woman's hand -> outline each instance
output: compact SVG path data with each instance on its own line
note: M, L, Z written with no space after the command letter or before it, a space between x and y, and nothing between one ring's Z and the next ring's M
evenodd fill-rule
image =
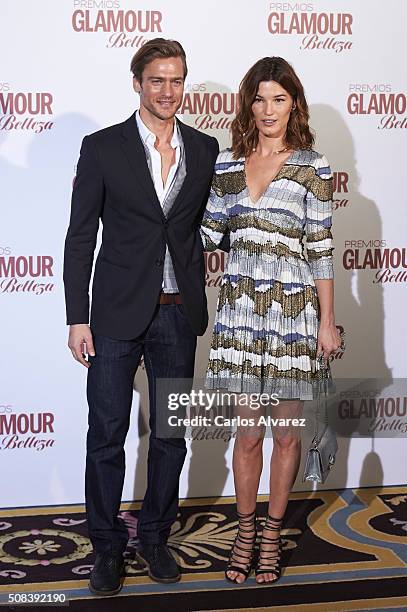
M322 352L326 361L328 361L330 355L336 352L340 348L342 343L339 331L334 324L325 324L321 323L318 334L317 355L318 357Z

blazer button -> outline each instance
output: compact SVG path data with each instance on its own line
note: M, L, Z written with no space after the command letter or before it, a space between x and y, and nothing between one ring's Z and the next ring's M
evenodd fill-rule
M169 223L167 219L163 219L162 222L163 225L166 229L169 225Z
M158 267L162 266L164 262L163 261L162 259L157 259L155 262Z

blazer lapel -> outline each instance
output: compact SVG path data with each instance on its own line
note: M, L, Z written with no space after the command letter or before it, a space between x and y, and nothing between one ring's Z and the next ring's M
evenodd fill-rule
M122 132L122 141L121 146L130 166L137 178L137 185L141 187L157 209L161 216L164 216L160 203L157 196L148 166L144 146L140 137L134 114L123 123Z
M180 190L168 214L168 218L170 218L181 204L185 196L191 187L199 165L199 150L193 137L193 135L190 130L186 129L183 123L177 119L176 120L179 127L184 145L186 168L186 175Z

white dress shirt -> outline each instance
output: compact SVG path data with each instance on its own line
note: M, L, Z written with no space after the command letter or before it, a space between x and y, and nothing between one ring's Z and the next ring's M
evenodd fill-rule
M178 130L179 129L174 119L174 129L171 141L171 147L175 149L176 155L175 163L171 167L165 185L163 185L162 174L162 167L161 156L159 152L155 147L156 135L152 132L148 128L141 119L139 111L136 111L136 120L141 139L147 148L150 154L152 168L153 180L156 193L161 205L162 205L168 192L171 187L179 164L181 152L181 145Z

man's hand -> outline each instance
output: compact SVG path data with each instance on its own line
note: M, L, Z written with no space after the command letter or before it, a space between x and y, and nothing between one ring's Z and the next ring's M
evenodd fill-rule
M88 324L76 324L70 326L68 342L68 346L70 349L75 360L79 362L87 368L91 367L90 364L85 358L85 354L95 356L92 334Z

